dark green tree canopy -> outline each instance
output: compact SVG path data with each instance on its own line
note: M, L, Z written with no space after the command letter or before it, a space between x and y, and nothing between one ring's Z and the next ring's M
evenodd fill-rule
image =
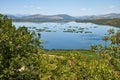
M29 32L27 28L25 26L21 27L20 26L17 30L16 28L13 24L12 26L12 19L10 19L6 16L4 16L0 14L0 79L9 80L10 78L13 79L19 76L16 74L20 73L19 69L24 66L26 67L27 63L26 65L25 60L29 60L30 56L33 56L36 52L37 54L37 48L38 48L40 44L39 37L40 39L40 34L38 35L34 33L36 32Z

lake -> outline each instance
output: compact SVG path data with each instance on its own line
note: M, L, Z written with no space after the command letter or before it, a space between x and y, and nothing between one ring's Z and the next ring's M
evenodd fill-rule
M40 45L42 45L44 49L50 49L48 50L55 49L64 49L68 50L73 49L87 49L89 50L91 45L97 45L101 44L105 45L105 43L106 42L102 41L102 37L106 35L104 34L107 34L107 30L113 28L117 31L120 28L111 27L113 26L103 25L98 25L91 23L83 23L71 22L65 23L49 22L41 23L25 22L13 22L13 26L14 25L18 28L20 26L24 26L29 27L27 28L31 31L36 31L36 32L41 34L41 40L45 41L44 42L44 43ZM110 42L106 43L109 44L109 43Z

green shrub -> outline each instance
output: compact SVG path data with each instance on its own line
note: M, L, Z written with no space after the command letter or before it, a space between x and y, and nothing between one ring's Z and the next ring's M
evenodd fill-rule
M9 20L7 16L0 15L0 79L5 80L12 80L21 79L22 77L20 75L24 75L24 76L25 78L28 74L26 75L23 74L26 74L21 71L27 70L26 69L31 66L26 66L28 65L32 65L32 64L28 62L31 61L31 56L34 56L35 53L37 53L37 47L39 47L40 43L39 39L40 35L39 36L37 35L33 32L29 32L27 28L23 26L24 27L19 27L17 30L16 28L13 24L12 26L12 21L10 18Z

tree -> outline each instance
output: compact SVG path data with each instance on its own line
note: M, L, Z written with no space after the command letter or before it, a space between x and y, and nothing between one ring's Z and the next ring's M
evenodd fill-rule
M104 41L109 41L112 43L110 44L106 47L105 45L105 47L101 45L97 46L97 48L93 51L99 51L99 53L102 58L106 58L109 62L111 66L113 66L116 71L119 71L120 69L120 31L115 32L114 29L110 29L109 31L108 29L108 35L103 38ZM95 46L96 48L96 45Z
M32 65L30 61L31 61L31 58L34 58L36 52L37 55L37 50L39 46L40 48L40 44L39 37L40 39L40 34L38 35L34 32L29 32L27 28L25 26L21 27L20 26L17 30L16 28L13 24L12 26L12 19L10 19L6 16L4 16L0 14L0 79L9 80L14 80L22 78L22 77L19 76L24 74L23 73L22 71L27 70L25 69L30 69L29 66ZM25 78L28 75L24 75Z

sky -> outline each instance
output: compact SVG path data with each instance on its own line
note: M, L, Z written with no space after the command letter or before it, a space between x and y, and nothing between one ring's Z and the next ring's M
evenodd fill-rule
M67 14L73 16L79 16L96 15L104 14L115 13L120 13L120 0L0 0L0 13L5 14L39 14L48 15L63 14Z

